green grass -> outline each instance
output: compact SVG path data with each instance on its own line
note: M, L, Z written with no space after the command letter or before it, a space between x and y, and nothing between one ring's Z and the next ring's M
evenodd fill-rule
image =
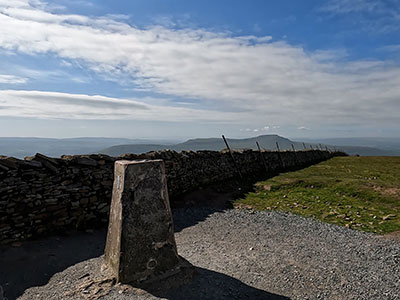
M382 234L400 230L400 157L337 157L325 162L294 172L282 174L262 182L258 182L255 186L255 191L245 195L245 198L235 201L234 206L241 208L251 208L259 210L279 210L309 217L313 217L329 223L337 224L355 229Z

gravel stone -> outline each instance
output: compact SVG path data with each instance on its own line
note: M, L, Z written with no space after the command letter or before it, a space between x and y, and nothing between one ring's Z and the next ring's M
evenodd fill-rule
M206 208L184 208L174 210L175 234L179 254L195 266L198 272L191 284L170 291L144 291L117 285L110 287L102 299L281 299L400 299L400 244L399 240L353 230L288 213L274 212L251 212L234 209L217 211ZM71 299L64 294L76 288L83 279L98 276L103 256L79 263L53 276L46 286L29 288L19 299ZM72 299L89 299L82 293Z

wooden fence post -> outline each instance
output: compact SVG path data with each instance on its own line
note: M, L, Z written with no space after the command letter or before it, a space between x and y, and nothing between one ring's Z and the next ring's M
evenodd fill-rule
M276 142L276 145L278 152L277 151L278 157L281 163L281 167L284 168L284 164L280 153L280 150L278 142Z
M256 143L256 144L258 148L261 159L263 163L265 169L268 174L268 169L266 164L265 159L263 155L259 144L257 140Z
M233 162L236 169L240 177L240 178L244 178L243 177L239 168L235 160L232 152L230 148L224 135L222 135L223 141L224 139L225 144L227 147Z

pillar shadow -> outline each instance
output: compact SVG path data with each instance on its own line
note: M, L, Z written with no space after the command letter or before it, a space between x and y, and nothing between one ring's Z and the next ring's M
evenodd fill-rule
M290 298L280 295L271 293L248 285L239 280L224 274L202 268L196 267L196 274L191 283L172 290L162 291L158 291L146 290L150 293L155 296L171 300L191 299L208 300L253 299L278 300L290 300Z

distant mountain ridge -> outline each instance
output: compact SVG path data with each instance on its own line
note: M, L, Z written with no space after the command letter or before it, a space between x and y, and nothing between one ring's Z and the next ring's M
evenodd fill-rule
M322 143L326 144L346 146L357 147L362 147L375 148L393 152L393 151L398 153L400 149L400 138L375 137L349 137L345 138L334 138L312 139L302 139L305 141L313 143Z
M250 149L257 150L256 142L258 142L263 150L277 150L276 144L278 143L280 150L292 150L292 144L295 150L305 150L304 146L308 149L326 148L333 150L335 149L342 150L351 155L378 156L393 156L400 155L400 150L396 151L384 150L372 147L353 146L349 145L339 146L335 146L329 143L316 143L293 141L287 138L276 135L260 135L262 136L240 139L234 139L228 138L227 141L229 145L232 149ZM113 156L119 156L126 153L132 153L137 154L150 151L157 151L167 149L178 151L189 150L193 151L204 150L212 150L219 151L226 148L226 147L222 138L197 138L188 140L185 142L173 145L147 144L137 145L131 144L117 145L99 151L99 153L107 154Z
M151 142L150 140L119 138L101 138L91 137L69 138L62 139L48 138L15 137L14 137L0 137L0 155L11 156L19 158L24 158L25 156L29 156L39 152L48 156L58 157L64 154L88 154L93 153L105 148L118 144L147 144ZM175 142L164 140L162 142L166 144Z
M311 139L302 139L305 141L311 143L319 143L331 145L335 145L339 148L344 150L349 154L353 155L357 154L365 156L400 156L400 138L374 137L348 137L346 138L333 138Z
M190 139L182 143L166 140L160 140L156 141L152 140L117 138L72 138L62 139L40 138L0 138L0 155L13 156L19 158L32 155L38 152L48 156L57 157L63 154L80 154L101 153L113 156L119 156L125 153L134 153L136 154L167 149L178 151L189 150L195 151L202 150L211 150L220 151L226 147L222 138L202 138ZM321 143L323 148L327 147L332 150L335 148L342 150L351 155L390 156L395 156L400 155L400 141L397 139L390 140L380 139L375 139L354 138L355 145L351 145L351 139L327 139L313 140L307 139L305 143L298 141L294 141L278 135L263 135L255 137L238 139L227 138L227 141L232 149L250 149L257 150L256 142L258 142L263 150L277 150L276 142L278 143L281 150L292 150L292 143L296 150L303 150L305 145L307 149L314 148L319 148ZM380 145L383 147L371 147L371 145Z
M219 151L226 148L226 146L222 138L199 138L197 139L191 139L185 142L173 145L117 145L101 150L100 153L107 154L113 156L118 156L127 153L133 153L137 154L149 151L154 151L167 149L177 151L192 150L190 151L209 150ZM281 150L287 150L292 149L292 143L296 149L304 149L303 144L299 142L294 142L286 138L276 135L264 135L261 136L243 139L235 139L227 138L227 142L232 149L250 149L257 150L256 142L258 141L261 147L266 150L277 150L276 144L277 142Z

